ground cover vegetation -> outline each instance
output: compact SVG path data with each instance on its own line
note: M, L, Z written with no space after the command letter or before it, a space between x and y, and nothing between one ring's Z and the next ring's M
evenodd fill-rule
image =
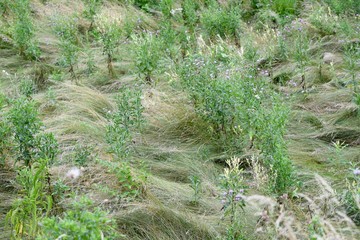
M234 1L196 0L0 0L0 239L291 239L360 239L360 94L359 90L360 64L360 3L356 0L254 0Z

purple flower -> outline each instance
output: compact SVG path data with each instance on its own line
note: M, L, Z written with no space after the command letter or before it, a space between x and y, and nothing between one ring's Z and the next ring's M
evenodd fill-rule
M224 204L226 203L226 200L222 199L224 200L221 200L221 203Z
M356 175L360 175L360 169L358 168L357 168L353 170L353 174Z
M235 197L235 201L240 201L242 197L240 194L237 194Z
M231 195L235 192L234 191L230 189L229 191L229 195Z

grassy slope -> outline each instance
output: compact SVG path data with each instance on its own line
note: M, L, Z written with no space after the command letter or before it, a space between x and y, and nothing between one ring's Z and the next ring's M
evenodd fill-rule
M205 132L206 128L195 115L185 96L175 91L164 81L154 87L148 87L143 90L143 104L148 125L142 135L135 138L135 153L130 160L134 167L133 171L137 173L139 159L144 162L149 174L146 184L146 194L143 200L125 202L108 192L98 190L106 186L117 187L113 176L94 163L85 170L79 185L70 182L75 189L90 196L111 211L118 221L120 230L129 235L131 239L213 239L224 233L225 223L221 221L221 205L219 200L218 177L224 167L215 161L224 157L212 147ZM304 182L313 178L310 173L317 173L339 186L344 183L344 176L349 173L348 166L340 161L360 162L360 147L358 135L348 136L353 132L360 132L359 117L355 115L350 90L336 84L342 73L337 71L338 76L325 83L314 83L308 93L303 94L300 87L282 86L281 90L290 94L290 100L292 109L287 138L289 142L289 152L299 174L304 177ZM71 152L75 143L92 144L100 159L111 161L111 156L106 153L106 144L104 140L106 110L110 110L114 107L113 97L120 86L132 84L136 77L131 74L131 60L126 57L127 46L119 46L118 55L120 60L115 63L116 72L121 73L114 79L109 79L106 74L105 59L98 53L96 59L98 72L91 76L80 73L79 85L70 80L68 74L64 74L62 82L52 81L51 92L46 90L35 93L34 98L39 104L43 120L48 130L55 133L62 147L62 152L58 161L52 169L53 175L63 178L63 172L73 164L68 156ZM56 37L52 34L48 23L51 16L55 13L69 14L83 11L81 1L64 1L56 0L45 6L35 0L33 6L38 32L38 40L48 63L55 64L58 53L56 45ZM16 55L14 50L8 48L0 49L0 70L6 70L11 76L0 75L0 89L2 93L15 95L20 78L33 75L36 66ZM149 27L157 25L151 17L132 8L128 9L107 2L103 10L106 14L125 15L126 11L134 15L143 14ZM203 193L199 204L194 206L191 202L193 193L188 178L192 175L199 175L202 181ZM334 157L332 142L337 140L344 141L349 145L341 154L339 160ZM249 238L253 238L256 218L250 209L246 214ZM308 195L315 195L314 188L302 190ZM266 42L267 36L258 39L258 43ZM284 63L283 67L291 69L291 63ZM307 215L300 210L297 215L302 216ZM99 53L100 49L94 48L94 51ZM166 75L157 77L167 79Z

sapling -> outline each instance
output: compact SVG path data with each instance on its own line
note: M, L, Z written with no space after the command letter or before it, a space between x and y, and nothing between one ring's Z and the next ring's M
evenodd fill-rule
M31 11L30 7L29 0L16 0L10 5L15 17L15 21L13 25L12 31L13 39L15 44L18 49L20 55L26 58L26 59L39 60L41 52L39 48L34 40L34 27L31 18Z
M113 66L113 64L114 54L120 40L121 33L121 29L117 20L113 19L99 18L99 20L97 24L97 31L99 34L99 39L102 45L103 50L103 54L107 57L107 65L108 71L110 76L113 77L115 76L115 72Z
M63 64L67 67L69 67L69 71L74 79L76 78L75 67L78 62L79 53L80 51L78 35L78 29L76 25L77 19L72 17L61 18L55 19L54 30L60 41L59 45L61 52Z
M90 22L89 31L92 30L95 21L95 17L96 15L99 11L101 7L103 0L82 0L85 6L85 9L83 13L86 19L87 18Z
M136 55L135 64L136 70L140 78L144 78L145 82L149 84L153 82L152 76L155 71L159 68L160 52L161 54L160 48L159 41L153 34L149 33L144 35L144 37L134 37L135 47L134 45Z

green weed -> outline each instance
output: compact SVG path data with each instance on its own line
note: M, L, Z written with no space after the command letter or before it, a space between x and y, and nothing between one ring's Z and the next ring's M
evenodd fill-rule
M108 215L108 213L103 211L97 207L92 209L93 202L89 199L85 197L80 197L82 198L74 200L69 210L63 213L61 217L47 217L41 220L41 234L38 235L36 239L40 240L51 239L87 239L91 240L100 239L121 239L121 236L117 234L115 227L115 223Z
M35 60L39 60L41 53L39 48L36 43L34 39L34 35L35 35L33 23L31 19L31 11L29 3L29 0L14 0L10 5L11 9L15 16L15 21L12 28L12 36L15 44L21 56L25 57L27 59Z
M12 236L21 239L34 239L39 234L39 223L43 217L48 215L52 207L52 199L47 190L46 182L48 172L47 161L42 160L35 163L29 168L23 168L18 171L17 181L21 188L21 194L19 199L14 202L11 210L7 213L6 220L10 224L12 231Z

